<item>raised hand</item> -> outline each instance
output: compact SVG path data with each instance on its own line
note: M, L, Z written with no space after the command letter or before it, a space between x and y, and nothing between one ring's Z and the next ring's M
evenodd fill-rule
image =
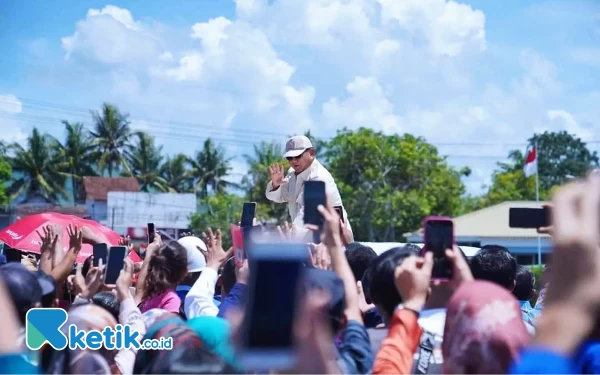
M222 235L220 229L216 229L216 234L213 233L212 229L208 228L206 232L201 234L201 238L207 246L207 250L205 252L202 248L198 248L206 258L207 267L210 267L216 270L218 270L231 256L233 252L233 248L231 248L227 251L224 251L222 244Z
M76 293L80 295L83 299L90 299L93 295L97 293L102 285L104 270L103 262L102 259L99 259L98 267L91 267L84 279L82 272L82 265L80 262L77 266L75 277L73 279L73 287Z
M395 285L398 292L402 298L405 307L419 312L423 307L426 301L431 280L431 274L433 266L433 252L426 252L424 258L413 256L406 258L401 265L397 266L395 270Z
M83 231L81 230L76 226L69 225L67 229L67 230L69 237L69 251L72 251L78 254L82 247L83 235Z
M40 249L41 254L46 251L52 251L54 247L58 240L58 235L54 233L51 226L46 226L42 228L43 234L36 230L37 235L39 236L42 243Z
M131 298L131 294L129 289L132 285L134 266L133 262L129 259L125 257L124 264L124 268L120 272L120 274L116 282L116 288L118 297L120 301L123 301L124 299Z
M273 189L275 189L279 187L279 186L283 184L284 176L284 170L283 166L282 166L277 163L276 163L269 167L270 178L272 183Z

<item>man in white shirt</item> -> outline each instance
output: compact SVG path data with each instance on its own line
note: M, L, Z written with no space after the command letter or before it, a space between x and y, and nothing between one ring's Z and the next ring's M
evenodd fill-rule
M295 136L287 140L284 157L290 162L290 168L286 175L283 166L276 164L272 165L269 169L271 179L266 187L266 197L270 200L279 203L287 203L292 225L298 230L304 228L304 200L303 187L305 181L317 180L325 182L327 194L332 201L332 205L342 213L342 220L347 229L351 232L351 227L336 184L332 176L326 168L316 159L315 150L310 140L305 136Z

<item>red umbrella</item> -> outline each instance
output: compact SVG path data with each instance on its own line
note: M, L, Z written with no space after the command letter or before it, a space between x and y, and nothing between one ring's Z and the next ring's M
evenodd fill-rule
M31 215L20 220L7 227L0 232L0 240L12 248L27 252L40 253L41 241L36 231L38 231L43 234L42 228L48 225L55 224L60 225L63 229L62 243L64 251L68 250L69 242L69 238L66 227L70 224L80 228L84 226L92 230L94 234L104 240L104 242L113 245L118 245L120 237L117 233L95 221L83 219L79 217L71 215L66 215L53 212L48 212L41 214ZM77 258L77 262L81 263L93 253L92 246L88 244L83 244L82 248Z

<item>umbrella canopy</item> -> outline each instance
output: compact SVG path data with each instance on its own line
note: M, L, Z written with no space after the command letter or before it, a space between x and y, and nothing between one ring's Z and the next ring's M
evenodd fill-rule
M113 245L118 245L120 237L117 233L95 221L83 219L76 216L50 212L41 214L31 215L20 220L7 227L0 232L0 240L12 248L27 252L40 253L41 241L36 231L43 233L43 227L54 224L60 225L63 229L62 244L64 251L68 251L69 243L69 237L67 232L67 228L69 224L76 226L80 228L84 226L93 231L95 235L103 239L106 244ZM78 263L82 262L93 253L92 245L84 244L77 258Z

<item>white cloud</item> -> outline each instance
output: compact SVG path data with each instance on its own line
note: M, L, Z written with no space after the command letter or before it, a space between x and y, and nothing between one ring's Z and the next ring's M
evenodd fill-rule
M399 119L394 113L394 106L387 98L382 88L375 77L356 77L353 81L347 84L346 89L350 97L342 100L333 98L324 103L322 109L325 121L332 127L337 128L345 126L351 128L368 127L389 132L399 132L402 130L400 126Z
M582 64L587 65L594 67L600 67L600 48L576 48L571 51L570 55L572 59Z
M74 55L80 56L92 61L96 61L105 64L125 64L132 65L138 63L151 61L162 53L161 48L156 37L139 21L134 20L129 10L110 5L100 10L90 8L85 19L77 23L75 33L71 36L62 38L61 42L67 59Z
M547 118L555 125L559 125L554 127L557 130L564 130L571 134L574 134L584 140L588 140L593 139L597 132L591 126L587 127L579 123L572 114L564 110L561 109L557 110L549 110L547 113Z
M23 131L18 116L23 110L22 102L15 95L9 94L0 95L0 141L9 143L16 142L21 143L26 139L27 135Z

